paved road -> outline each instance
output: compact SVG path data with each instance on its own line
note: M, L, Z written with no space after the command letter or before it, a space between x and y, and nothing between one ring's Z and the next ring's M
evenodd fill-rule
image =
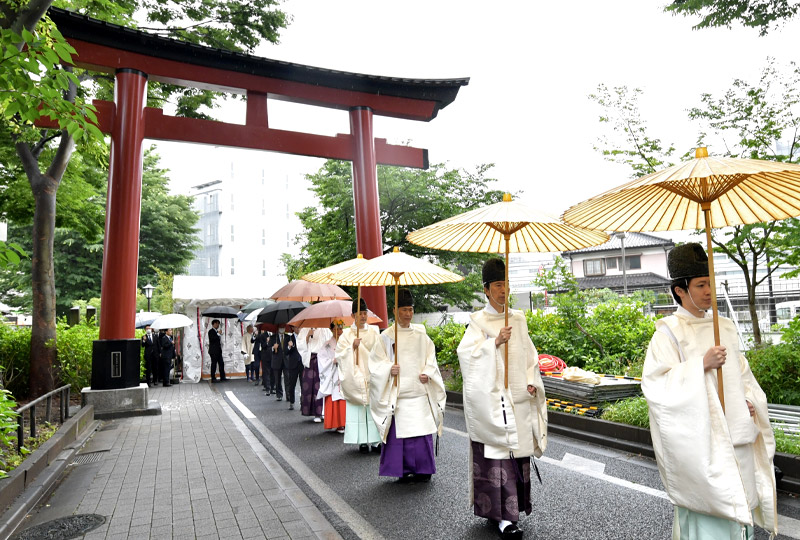
M402 485L377 475L379 458L377 454L361 455L355 446L343 445L341 435L324 430L297 411L289 411L286 403L264 395L260 387L241 380L216 386L259 438L344 538L480 539L497 537L495 530L473 515L468 502L468 449L463 414L455 409L448 409L437 464L438 471L430 484ZM533 512L520 522L527 538L566 540L669 539L671 535L672 508L664 493L654 461L558 436L551 436L546 454L538 463L543 479L543 485L533 484ZM800 538L800 504L797 499L781 495L779 509L783 534L778 539ZM769 538L763 531L758 531L757 539Z

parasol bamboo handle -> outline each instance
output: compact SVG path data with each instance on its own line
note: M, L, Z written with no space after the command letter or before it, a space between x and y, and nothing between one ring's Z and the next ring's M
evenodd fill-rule
M361 291L361 287L359 284L357 295L357 308L355 324L356 326L356 337L359 338L360 323L359 318L360 320L360 311ZM359 365L359 349L356 349L355 354L355 366Z
M701 207L704 213L706 237L708 249L708 264L711 292L711 298L713 321L714 345L719 347L720 343L719 318L716 291L715 277L710 217L710 202L704 202ZM718 394L723 413L725 412L724 388L722 368L717 369Z
M504 326L508 328L509 320L508 322L509 315L508 306L510 297L509 282L509 245L510 235L505 233L505 257L506 261L505 268L505 290L506 296L504 306ZM504 344L504 379L505 388L508 389L508 371L509 367L508 360L508 340Z

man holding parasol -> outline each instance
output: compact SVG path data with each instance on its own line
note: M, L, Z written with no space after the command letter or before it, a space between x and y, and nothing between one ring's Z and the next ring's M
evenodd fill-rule
M471 491L475 514L496 523L504 540L522 538L523 531L516 525L521 513L532 513L530 470L532 456L541 457L546 447L547 415L544 387L539 370L537 353L527 331L527 321L519 310L509 310L508 325L504 323L504 309L507 298L505 264L502 259L492 258L485 263L482 270L482 279L488 302L484 309L472 314L470 323L457 350L463 381L464 412L470 441L472 482ZM508 386L504 385L506 366L508 371Z
M642 380L642 389L648 403L653 444L662 481L674 506L673 538L719 540L753 538L753 521L773 533L777 533L775 481L772 460L775 449L774 436L769 421L766 397L750 370L747 360L740 350L736 327L730 319L719 317L719 345L714 344L713 318L706 312L712 305L711 282L707 254L700 244L688 243L674 248L668 255L668 271L672 279L671 290L679 306L675 314L656 321L656 329L647 351ZM724 373L724 411L717 396L717 369Z
M414 313L414 299L409 289L399 289L395 315L395 323L380 334L385 355L370 360L370 410L384 443L381 455L379 475L399 478L401 482L427 482L436 471L433 438L434 432L441 436L446 398L445 387L438 367L434 345L423 325L411 323Z

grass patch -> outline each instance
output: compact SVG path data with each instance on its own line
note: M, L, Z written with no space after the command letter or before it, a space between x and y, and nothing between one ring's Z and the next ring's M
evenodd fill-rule
M795 434L785 433L784 430L776 426L773 429L775 435L776 449L779 452L787 453L796 455L800 455L800 435Z
M605 420L622 423L630 425L649 429L649 419L647 402L645 398L640 396L626 399L607 404L604 408L601 418Z

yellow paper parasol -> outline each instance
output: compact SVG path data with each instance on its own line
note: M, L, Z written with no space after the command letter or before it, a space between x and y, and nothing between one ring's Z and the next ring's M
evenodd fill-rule
M392 252L372 259L354 269L346 270L331 276L339 285L360 286L386 286L395 285L395 310L397 310L398 290L399 286L427 285L458 282L465 278L424 260L402 253L395 247ZM397 343L397 321L395 316L395 346ZM395 355L395 364L397 363L398 353L396 346Z
M307 274L301 277L302 280L318 283L340 285L346 285L346 283L338 282L331 277L340 272L348 270L354 270L369 261L359 253L356 258L347 260L336 264ZM361 286L359 285L357 289L357 318L360 313L361 297ZM356 323L356 335L359 336L359 327ZM358 363L358 355L356 355L356 363Z
M630 231L634 232L694 229L705 229L709 257L715 346L720 343L711 233L711 228L776 220L800 216L800 165L757 160L709 157L706 147L697 148L695 159L674 166L642 177L571 207L562 216L565 222L580 226L612 231ZM717 369L719 397L724 411L722 371Z
M454 251L489 253L506 253L505 280L507 295L511 295L508 284L508 253L571 251L601 244L610 239L606 233L565 224L556 218L513 201L510 194L504 194L502 202L460 214L410 233L406 238L412 243L429 248ZM505 387L508 388L508 343L505 347ZM506 300L505 311L505 326L508 326L508 309Z

